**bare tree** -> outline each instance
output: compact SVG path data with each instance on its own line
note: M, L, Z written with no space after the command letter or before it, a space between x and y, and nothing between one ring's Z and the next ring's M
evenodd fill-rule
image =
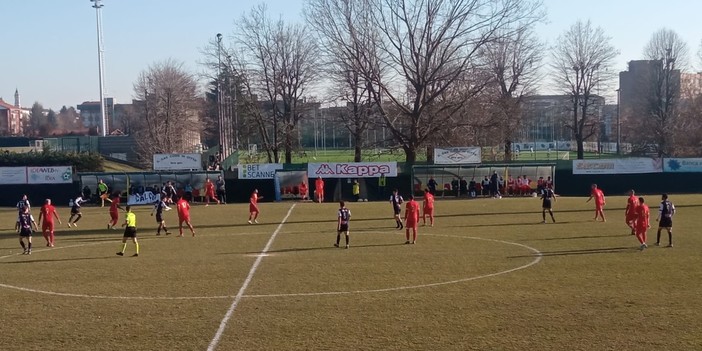
M541 77L539 72L543 58L544 43L537 38L531 28L523 28L510 35L501 36L484 46L482 53L486 65L497 91L495 99L492 103L491 115L497 124L496 132L500 137L500 142L504 144L504 157L505 161L511 160L512 144L515 134L521 123L521 105L523 96L533 93Z
M239 142L249 144L261 144L261 149L265 151L269 163L274 162L273 152L275 147L271 141L271 131L273 127L273 119L265 111L271 112L271 109L265 109L259 98L256 81L256 76L253 70L248 67L246 62L241 60L246 56L239 53L225 42L219 43L214 38L200 51L204 59L199 63L207 69L201 74L209 83L210 90L208 94L203 135L210 146L221 144L219 140L218 97L223 99L228 104L222 104L223 109L231 108L231 111L224 111L234 116L232 129ZM221 88L222 92L217 91Z
M675 64L675 68L683 70L687 68L689 64L689 49L687 43L673 30L666 28L662 28L653 33L644 49L644 57L648 60L659 60L670 59Z
M135 99L139 100L141 106L135 111L141 115L137 125L129 126L135 133L136 140L145 164L149 164L153 153L173 153L192 152L193 147L192 140L199 140L200 130L200 116L202 112L202 98L199 96L195 77L184 69L182 63L169 59L153 64L147 69L141 72L133 86Z
M644 57L653 62L652 68L637 88L639 99L637 106L639 119L633 123L636 130L634 143L641 151L654 151L659 157L674 154L675 142L674 138L677 121L680 111L679 106L681 98L681 70L688 66L689 52L687 45L675 31L663 28L654 33L644 49Z
M465 124L460 113L468 102L488 84L479 74L479 53L481 48L505 33L507 29L517 30L541 18L540 2L509 0L496 1L488 0L425 1L413 0L383 0L373 2L374 9L373 14L375 25L382 35L381 50L388 73L385 77L372 77L379 89L374 96L389 130L404 150L407 163L414 163L419 149L429 137L447 128L454 128ZM380 99L385 99L400 113L390 114Z
M697 86L689 85L682 87L680 110L675 129L677 134L675 152L675 156L699 157L702 153L702 119L699 117L702 116L702 94Z
M571 97L572 117L568 127L572 132L577 145L577 159L583 159L584 155L583 142L597 133L599 124L594 110L601 107L593 104L596 91L600 89L608 89L614 78L612 66L615 57L620 53L610 44L611 38L606 36L602 28L593 26L590 21L584 22L579 20L557 39L557 43L552 51L552 61L551 66L554 77L554 82L559 86Z
M268 17L265 4L253 8L250 13L242 17L235 35L237 43L244 47L244 51L236 54L240 55L239 59L250 67L253 86L256 92L267 98L273 119L273 150L276 162L279 158L278 152L279 148L278 137L279 122L281 124L286 163L292 162L292 149L297 146L296 128L304 113L304 99L306 91L318 73L316 47L312 34L305 26L288 24L281 20L273 21Z
M325 70L335 89L330 99L334 101L342 101L346 106L346 111L339 117L354 138L354 162L362 161L362 150L365 145L365 133L375 120L376 110L371 89L373 82L368 78L372 76L373 70L380 66L379 58L375 50L380 42L377 32L373 30L372 7L368 1L338 0L307 0L305 10L307 21L317 32Z

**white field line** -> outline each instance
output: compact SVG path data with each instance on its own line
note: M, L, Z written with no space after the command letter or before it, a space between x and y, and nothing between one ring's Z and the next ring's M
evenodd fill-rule
M229 321L242 298L262 260L265 255L269 250L273 242L282 228L284 224L289 217L296 204L293 204L288 211L286 215L273 233L259 256L258 256L249 272L249 273L230 306L221 322L217 331L210 343L207 349L209 351L215 350L219 343Z
M423 234L426 236L449 237L470 239L494 242L517 246L530 250L534 255L534 260L521 266L502 271L448 281L416 285L364 290L335 291L325 292L293 293L274 294L246 295L243 297L250 298L289 297L299 297L341 295L368 293L378 293L412 289L426 288L466 282L480 279L493 277L518 271L532 266L540 262L544 255L537 249L523 244L495 239L489 239L477 237L465 237L453 235L431 234Z

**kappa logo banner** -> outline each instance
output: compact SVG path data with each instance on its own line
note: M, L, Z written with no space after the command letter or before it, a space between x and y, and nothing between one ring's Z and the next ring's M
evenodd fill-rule
M449 148L445 149L439 148L434 148L434 164L470 164L481 163L481 147L458 147L456 148Z
M320 177L325 178L377 178L384 174L387 177L397 177L397 162L351 162L349 163L308 163L308 178L315 178Z

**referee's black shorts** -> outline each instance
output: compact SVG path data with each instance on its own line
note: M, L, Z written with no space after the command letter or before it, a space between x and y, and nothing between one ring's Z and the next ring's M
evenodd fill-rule
M137 232L136 227L126 227L123 236L126 237L134 238L137 237Z

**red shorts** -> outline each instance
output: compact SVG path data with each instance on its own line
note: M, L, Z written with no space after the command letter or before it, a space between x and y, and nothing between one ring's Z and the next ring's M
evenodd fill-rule
M595 203L595 209L598 210L602 210L604 205L604 204L599 203Z
M117 221L119 216L119 213L116 211L110 211L109 213L111 218L113 221Z
M258 214L259 210L258 207L253 205L250 205L249 210L249 212L257 212Z
M45 231L52 232L54 231L54 223L52 222L48 222L44 221L43 223L42 221L42 231L45 232Z
M634 214L626 214L625 219L626 217L626 223L632 222L637 220L637 216L634 212Z
M216 198L214 191L210 191L212 192L206 192L205 196L208 197L212 198Z
M430 216L434 214L434 208L425 208L424 207L423 212L426 215L430 215Z
M405 227L408 228L417 228L417 221L414 219L407 219L406 222Z
M181 225L185 222L190 222L190 217L188 216L186 217L179 217L179 225Z
M635 231L637 235L638 234L644 234L646 233L648 228L646 227L636 227Z

